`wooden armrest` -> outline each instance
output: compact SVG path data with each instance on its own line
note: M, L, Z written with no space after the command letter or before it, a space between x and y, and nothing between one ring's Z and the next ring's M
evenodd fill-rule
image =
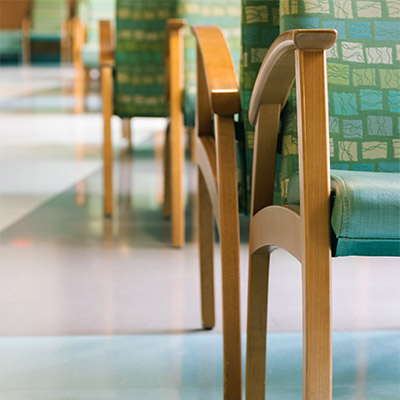
M100 66L110 66L114 65L115 60L114 59L115 41L114 43L114 34L112 26L111 21L107 20L99 21L100 43Z
M192 31L196 38L198 47L198 54L200 54L205 73L209 98L213 113L223 116L234 115L240 111L240 102L238 82L234 66L228 45L220 29L214 26L193 26Z
M251 124L255 124L258 111L261 104L280 104L282 109L285 104L294 81L295 77L295 63L294 50L300 50L307 51L324 50L329 49L335 43L338 33L334 30L320 30L294 30L288 31L282 34L275 40L267 53L261 66L255 83L250 103L249 114L249 120Z

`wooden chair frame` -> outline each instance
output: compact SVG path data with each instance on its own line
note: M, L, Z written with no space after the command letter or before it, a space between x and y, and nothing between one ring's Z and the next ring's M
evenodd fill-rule
M74 90L75 100L75 113L83 113L84 109L85 87L85 79L88 74L86 70L82 59L81 52L86 40L86 27L83 21L77 18L74 18L73 23L73 61L75 72Z
M183 90L183 29L186 21L178 19L168 20L168 37L166 50L164 55L167 63L167 90L170 106L170 125L167 131L164 152L165 156L164 167L165 196L163 210L164 215L171 216L172 224L172 246L181 247L184 243L184 228L185 224L184 215L183 177L184 155L182 98ZM111 118L113 114L113 92L114 44L113 33L110 21L100 21L100 50L101 80L104 126L104 146L103 150L104 168L104 191L105 195L104 206L104 212L106 216L111 216L113 211L112 154L111 127ZM123 135L131 142L130 119L123 119Z
M240 110L238 82L228 46L220 30L215 27L193 27L192 29L197 41L197 91L196 114L196 131L197 135L196 154L198 169L199 213L199 233L202 311L203 325L206 329L215 325L213 267L214 228L213 217L216 221L220 236L222 267L224 384L224 398L229 400L242 399L242 388L240 322L239 233L238 201L236 167L234 117Z
M327 78L325 52L336 42L336 30L292 30L279 36L269 50L260 69L254 88L250 104L249 119L255 126L255 138L249 250L249 272L246 379L246 398L254 400L265 399L267 303L270 254L276 246L287 250L301 262L302 268L303 316L303 398L309 400L332 400L331 292L330 209L329 121L327 94ZM273 205L276 151L280 115L296 78L298 129L300 189L300 207L282 206Z

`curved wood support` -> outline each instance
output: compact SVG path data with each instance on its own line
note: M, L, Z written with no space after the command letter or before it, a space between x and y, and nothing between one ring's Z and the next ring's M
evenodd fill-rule
M294 207L274 206L270 206L263 209L253 216L251 220L251 231L250 235L251 239L249 245L249 252L251 254L265 247L279 247L285 249L300 261L302 260L301 251L301 244L299 240L300 234L300 216L298 211Z
M213 212L219 232L220 230L220 219L219 204L217 184L217 165L215 149L215 141L213 137L201 137L197 139L196 153L197 165L201 169L207 190L210 197Z
M250 123L254 125L256 120L258 109L261 104L279 104L283 109L295 78L295 67L294 50L312 51L317 50L323 51L332 47L336 40L337 34L336 30L291 30L280 35L274 42L267 53L261 66L255 83L250 103L249 116Z
M239 112L240 108L239 88L234 66L228 45L220 29L214 26L192 27L192 31L196 38L200 55L205 73L205 77L207 84L209 101L212 107L213 112L222 116L233 115Z

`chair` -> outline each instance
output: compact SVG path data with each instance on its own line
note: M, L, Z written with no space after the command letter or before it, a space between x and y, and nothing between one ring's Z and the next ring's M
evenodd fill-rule
M30 8L30 4L28 0L17 1L11 0L4 0L0 2L0 61L21 61L22 57L22 31L21 31L23 19L29 15Z
M194 64L194 48L193 41L185 32L184 26L195 21L219 21L227 26L234 20L238 21L240 15L236 0L227 0L216 5L210 1L200 3L192 0L180 1L176 0L166 1L139 1L117 0L116 46L111 38L111 28L103 22L104 34L100 35L105 39L102 43L106 61L102 62L102 92L104 121L105 209L105 215L112 215L112 156L110 119L112 114L118 115L124 120L123 124L126 129L130 129L129 120L135 116L152 117L164 117L171 116L171 126L167 134L165 179L167 183L165 196L164 215L171 213L172 221L172 245L179 248L184 242L184 201L182 184L183 180L183 125L192 126L194 119L194 100L195 86L193 82L195 74L189 67ZM167 92L170 99L169 105L165 99L166 82L168 86ZM166 69L162 60L168 61L172 67ZM170 70L170 76L165 78L165 69ZM116 79L112 85L113 72ZM223 8L228 3L234 6ZM181 64L184 57L185 67Z
M241 53L240 96L238 82L230 52L222 32L217 26L196 26L192 28L197 41L197 75L198 83L196 116L198 181L199 204L199 229L200 263L203 305L202 309L203 327L213 327L215 322L213 277L214 219L215 219L220 238L222 268L224 364L224 394L226 399L240 399L242 395L241 376L240 312L239 283L239 213L248 214L247 206L249 197L247 193L250 183L247 178L251 173L252 136L254 131L248 122L246 112L251 91L260 64L268 46L279 35L279 2L273 1L262 4L258 1L253 1L253 7L246 9L246 2L242 2Z
M109 20L113 21L115 18L115 0L81 0L77 5L77 16L74 20L73 27L73 59L75 71L75 113L82 113L84 109L85 88L90 84L90 73L91 69L100 69L99 22L101 20Z
M332 399L331 290L331 258L352 255L375 256L400 256L400 237L399 112L400 96L398 80L399 60L395 52L399 45L398 3L391 1L359 2L309 1L280 1L280 28L282 33L271 47L261 66L250 102L249 121L256 126L255 135L249 252L250 252L248 306L246 380L246 398L256 400L265 398L266 325L270 252L276 247L285 248L302 263L303 310L303 399ZM280 182L280 201L274 205L274 182L276 174ZM282 154L280 164L275 164L277 148ZM296 77L296 92L291 89Z
M66 0L34 0L32 3L31 19L25 19L22 26L23 34L23 61L28 64L31 60L32 47L33 49L34 61L47 62L59 61L61 52L61 59L64 60L64 54L68 52L65 40L65 31L68 18L68 5Z

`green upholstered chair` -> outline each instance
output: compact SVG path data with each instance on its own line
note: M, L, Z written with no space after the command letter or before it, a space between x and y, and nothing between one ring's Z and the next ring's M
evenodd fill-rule
M197 26L193 28L198 45L197 68L198 81L197 102L196 130L198 135L197 148L197 159L199 183L199 229L200 263L202 282L202 299L210 299L203 307L203 325L214 326L213 281L208 277L213 276L214 218L219 231L221 251L223 288L224 376L225 399L241 399L240 303L239 292L239 213L248 214L248 210L254 128L249 124L247 115L251 91L260 65L268 47L279 34L279 2L241 1L241 9L241 55L240 77L238 81L231 54L224 37L223 30L216 26Z
M66 0L34 0L32 3L31 18L29 22L26 22L23 28L24 36L24 62L30 62L31 58L31 49L33 49L34 58L40 61L56 61L62 58L64 33L67 21L69 17L68 5Z
M269 259L272 248L283 247L302 263L303 309L303 399L332 399L331 292L331 257L358 255L369 256L400 256L400 130L399 52L400 45L399 2L388 0L361 1L307 0L298 1L280 0L280 29L282 34L273 44L263 62L255 84L250 104L249 119L256 126L251 209L246 388L247 399L265 399L265 357ZM280 183L274 203L274 183L277 179ZM276 153L282 154L277 163ZM295 89L291 88L296 77Z
M22 55L22 33L20 29L0 29L0 57L5 59L15 59L19 61Z
M238 29L229 28L234 20L239 21L240 13L237 0L225 0L220 2L192 0L150 0L117 0L115 43L105 44L105 49L110 49L110 64L104 63L102 67L103 76L114 74L114 83L110 86L106 82L103 86L103 110L106 110L105 119L105 145L108 158L105 162L105 211L109 216L112 212L111 147L109 118L114 113L123 119L125 127L130 128L129 120L134 117L171 117L171 125L167 136L166 155L170 162L170 166L165 168L166 182L169 182L170 190L166 190L166 197L170 197L170 206L164 207L165 213L171 213L172 221L172 244L179 248L184 242L184 201L182 184L183 180L183 120L187 127L194 124L195 73L194 69L195 51L194 41L189 35L187 26L194 23L214 21L225 25L230 36L238 35ZM114 93L111 99L108 89L112 87ZM166 79L166 70L170 72ZM105 28L108 33L110 28ZM185 64L181 65L184 58Z
M80 0L77 5L77 15L74 20L73 37L73 59L75 70L75 112L80 113L84 111L84 105L85 89L90 83L90 69L100 69L99 20L115 20L115 0Z

